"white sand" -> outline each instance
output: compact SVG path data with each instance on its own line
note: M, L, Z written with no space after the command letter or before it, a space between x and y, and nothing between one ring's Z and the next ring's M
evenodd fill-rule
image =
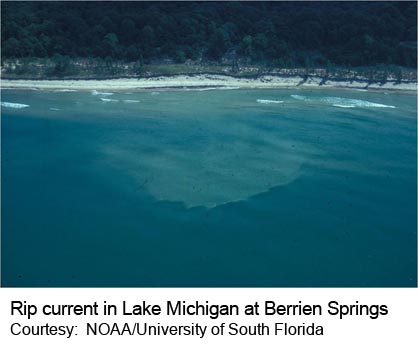
M228 76L203 74L194 76L181 75L169 77L160 77L144 78L96 80L7 80L1 80L1 88L6 89L24 89L67 90L71 89L76 90L119 90L185 88L223 88L227 89L240 88L281 88L285 87L330 88L354 88L359 89L366 88L367 84L363 82L355 82L351 83L348 81L339 82L335 81L327 81L324 85L319 85L322 79L316 78L309 78L305 83L301 77L281 77L266 75L256 79L237 78ZM394 82L389 82L384 85L374 84L368 86L369 89L400 90L404 90L417 91L417 83L408 83L394 84Z

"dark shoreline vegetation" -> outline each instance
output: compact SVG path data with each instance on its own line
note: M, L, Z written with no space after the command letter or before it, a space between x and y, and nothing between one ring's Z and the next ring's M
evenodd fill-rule
M318 77L325 81L331 79L384 84L388 80L398 83L416 81L417 40L416 29L416 2L181 2L102 2L99 7L97 2L1 2L2 8L2 79L59 79L68 78L81 79L136 78L185 74L223 74L237 77L256 78L267 74L285 76Z

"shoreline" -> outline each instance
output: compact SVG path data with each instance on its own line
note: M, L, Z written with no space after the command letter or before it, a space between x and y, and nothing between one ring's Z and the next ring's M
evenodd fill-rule
M364 81L341 81L329 80L324 83L322 78L314 77L310 77L306 80L299 76L280 77L271 75L266 75L256 78L239 78L231 76L210 74L200 74L196 75L159 76L146 78L130 78L78 80L74 79L50 80L17 80L1 79L0 89L70 90L110 90L121 91L125 90L174 89L194 89L199 90L212 89L279 88L307 88L334 89L338 88L347 89L356 89L376 91L409 92L417 92L417 82L405 82L397 84L393 81L389 81L384 84L369 84Z

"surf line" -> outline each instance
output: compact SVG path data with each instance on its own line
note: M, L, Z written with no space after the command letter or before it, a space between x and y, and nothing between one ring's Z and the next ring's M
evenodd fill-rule
M193 323L190 325L162 325L158 322L157 325L151 325L147 323L94 323L87 323L86 328L86 334L95 336L98 335L117 335L121 336L126 335L141 335L155 336L170 335L174 336L179 335L204 337L207 330L207 326L197 323Z

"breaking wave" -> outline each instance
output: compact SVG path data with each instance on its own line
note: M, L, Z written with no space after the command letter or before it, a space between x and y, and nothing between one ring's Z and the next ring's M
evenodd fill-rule
M352 105L346 105L338 104L334 104L332 105L336 107L347 108L353 108L356 106Z
M371 102L363 100L353 99L334 97L324 97L326 98L321 98L321 101L332 104L348 105L352 105L356 107L367 107L396 108L395 106L376 103Z
M345 107L366 107L387 108L396 108L395 106L376 103L363 100L345 98L337 97L312 98L300 95L291 95L292 98L298 100L310 102L317 102L317 101L326 103L334 106Z
M97 96L97 95L102 96L109 96L114 94L115 93L107 92L100 92L96 90L93 90L91 93L92 95Z
M240 87L238 86L223 86L219 87L209 87L194 89L197 91L201 91L218 90L233 90L240 89ZM193 90L193 89L194 88L190 89Z
M100 98L101 101L106 102L117 102L120 100L112 99L104 98Z
M263 104L279 104L285 102L283 101L269 100L261 99L257 99L257 102Z
M291 97L297 100L307 101L311 100L310 99L304 96L298 95L291 95Z
M138 103L141 101L137 100L123 100L124 103Z
M30 106L30 105L18 103L5 102L1 102L1 106L11 108L20 109L25 108Z

